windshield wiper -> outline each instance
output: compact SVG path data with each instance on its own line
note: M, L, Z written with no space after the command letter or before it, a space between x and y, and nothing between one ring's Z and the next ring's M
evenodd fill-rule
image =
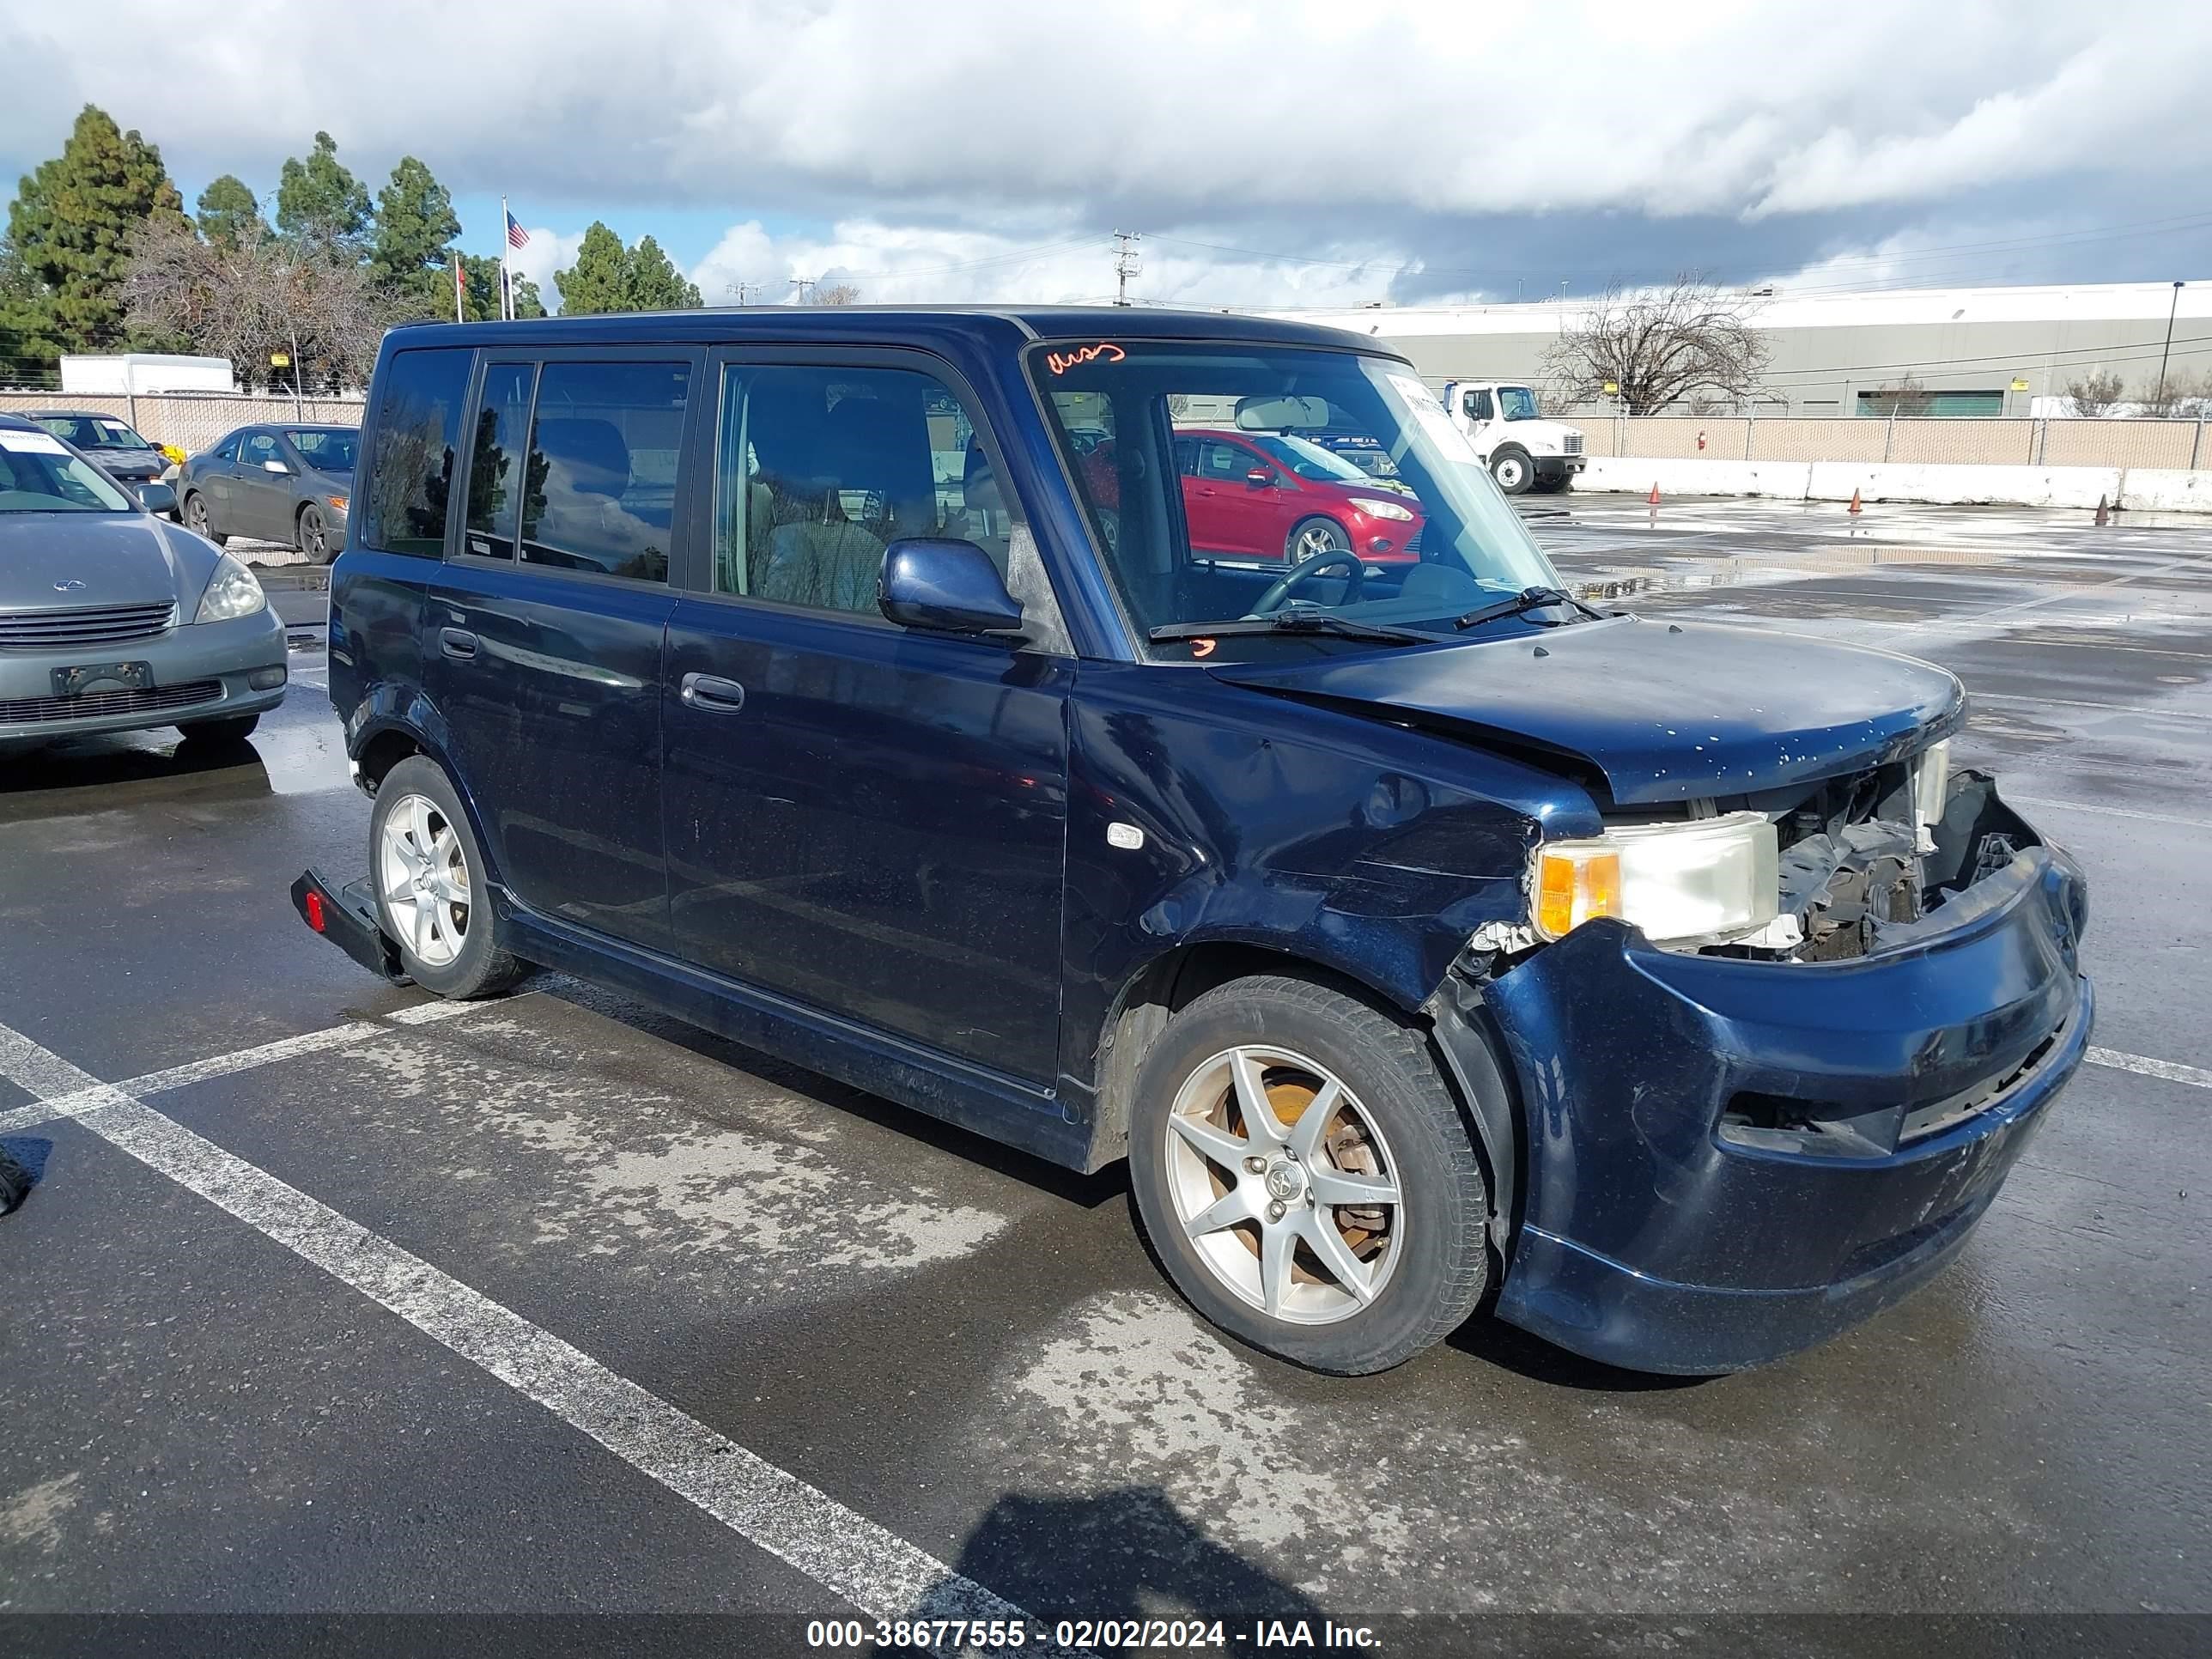
M1456 618L1454 626L1462 630L1496 619L1556 605L1569 605L1590 619L1599 619L1602 614L1563 591L1552 587L1534 586L1525 588L1511 598L1480 607Z
M1199 639L1275 634L1293 635L1321 635L1382 643L1435 644L1434 636L1407 629L1352 621L1332 613L1299 611L1218 621L1169 624L1150 629L1147 639L1155 643Z

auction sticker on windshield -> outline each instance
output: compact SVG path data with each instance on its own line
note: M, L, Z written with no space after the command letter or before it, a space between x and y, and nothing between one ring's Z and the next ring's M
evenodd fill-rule
M1418 379L1394 373L1387 376L1391 386L1403 397L1421 427L1440 449L1444 459L1479 466L1482 464L1465 435L1453 422L1431 391Z
M0 429L0 447L20 453L65 454L69 452L61 442L48 434L6 429Z

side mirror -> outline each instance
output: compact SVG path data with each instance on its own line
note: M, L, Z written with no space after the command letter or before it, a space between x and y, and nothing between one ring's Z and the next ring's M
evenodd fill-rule
M1255 466L1244 474L1247 483L1255 487L1264 488L1272 485L1275 475L1269 468Z
M138 485L137 494L141 505L147 512L158 515L173 514L177 507L177 498L173 489L167 483L155 479Z
M262 469L268 473L278 476L289 476L291 470L286 463L280 459L271 459L262 463Z
M981 548L967 540L933 538L896 539L885 551L878 586L878 608L888 619L906 627L969 635L1018 633L1024 622L1021 606L1009 593L996 565Z

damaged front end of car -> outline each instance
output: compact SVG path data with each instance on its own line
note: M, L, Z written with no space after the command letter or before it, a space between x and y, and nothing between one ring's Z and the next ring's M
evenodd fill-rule
M1506 1267L1498 1313L1588 1356L1646 1368L1704 1373L1759 1363L1814 1343L1899 1298L1937 1272L1967 1237L2087 1043L2094 999L2077 963L2087 902L2080 869L2002 801L1989 773L1952 767L1941 741L1903 758L1760 795L1692 802L1665 813L1606 812L1602 836L1540 845L1531 861L1525 917L1479 930L1431 1005L1441 1048L1463 1072L1496 1046L1519 1086L1512 1208L1498 1228Z

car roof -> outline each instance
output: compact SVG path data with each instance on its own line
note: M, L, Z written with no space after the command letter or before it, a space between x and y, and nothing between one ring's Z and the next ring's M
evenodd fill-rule
M8 412L0 411L0 426L11 429L36 429L29 418Z
M922 337L967 336L975 345L1002 348L1057 339L1207 340L1364 350L1397 357L1398 349L1376 337L1327 326L1251 314L1162 307L1042 305L1014 307L949 306L750 307L464 324L422 324L393 330L386 337L386 350L428 345L619 343L648 341L709 343L756 339L781 343L878 343L902 334Z
M97 419L114 419L127 425L128 422L124 416L113 415L108 411L60 407L52 407L23 411L24 418L33 421L45 418Z

